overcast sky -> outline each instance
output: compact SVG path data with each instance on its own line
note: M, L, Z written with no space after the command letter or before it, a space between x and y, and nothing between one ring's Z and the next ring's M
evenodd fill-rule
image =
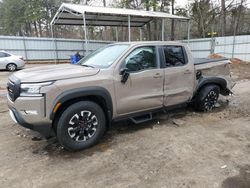
M185 7L188 3L188 1L191 2L193 1L187 0L175 0L176 4L176 6ZM246 3L249 8L250 6L250 0L246 0L246 1L245 5ZM234 4L235 4L238 3L236 4L240 3L240 0L234 0ZM220 2L220 0L211 0L219 4ZM229 0L228 3L230 2Z

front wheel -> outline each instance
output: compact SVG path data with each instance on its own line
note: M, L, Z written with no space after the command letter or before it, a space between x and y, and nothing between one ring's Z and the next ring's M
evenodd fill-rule
M219 86L215 85L206 85L208 86L204 86L199 92L195 100L195 109L199 111L210 111L214 108L216 103L217 103L219 97L220 91L220 90Z
M64 148L68 150L75 151L85 149L94 145L102 138L106 129L106 120L105 115L101 107L97 104L93 102L89 101L82 101L71 105L64 111L59 119L57 126L57 137L60 143Z
M17 65L13 63L9 63L6 67L7 70L11 72L15 71L17 69Z

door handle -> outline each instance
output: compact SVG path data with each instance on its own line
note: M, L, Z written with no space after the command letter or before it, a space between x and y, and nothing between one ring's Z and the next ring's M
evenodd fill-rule
M163 76L159 73L157 73L152 77L155 78L161 78Z
M186 70L185 69L184 74L190 74L193 73L189 70Z

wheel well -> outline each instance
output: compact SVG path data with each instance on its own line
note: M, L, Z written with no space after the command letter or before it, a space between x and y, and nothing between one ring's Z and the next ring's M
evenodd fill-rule
M223 91L223 89L222 85L221 85L217 83L207 83L203 85L198 89L197 93L199 93L201 89L204 89L202 88L206 87L210 85L214 85L219 87L221 92L222 89Z
M56 126L59 119L61 115L67 108L68 107L73 104L80 101L90 101L94 102L99 105L102 109L106 117L106 121L108 129L111 121L111 120L108 113L108 109L107 104L104 98L100 96L86 96L82 97L79 97L66 101L60 106L55 115L52 123L55 133L56 131Z
M219 86L220 90L220 94L225 95L227 95L228 91L227 86L227 81L223 78L217 77L213 77L203 78L203 77L199 80L197 88L194 94L194 96L195 96L199 93L201 89L209 85L215 85Z
M6 67L7 69L8 65L13 64L16 66L17 66L16 63L11 62L7 64Z

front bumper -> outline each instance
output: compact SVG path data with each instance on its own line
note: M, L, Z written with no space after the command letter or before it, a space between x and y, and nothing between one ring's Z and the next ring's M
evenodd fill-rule
M44 105L43 98L27 97L21 97L17 98L15 102L12 102L10 98L8 96L8 103L10 115L13 120L14 121L24 127L38 132L44 136L46 137L50 137L55 135L52 127L52 123L51 121L46 119L44 109L45 108L40 105ZM32 111L37 113L30 113L28 112L33 112Z

